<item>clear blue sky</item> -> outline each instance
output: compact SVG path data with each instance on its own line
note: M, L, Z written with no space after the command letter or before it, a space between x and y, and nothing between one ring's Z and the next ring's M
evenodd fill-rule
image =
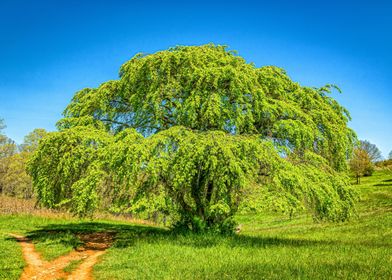
M392 7L387 1L222 1L164 1L160 2L144 1L80 1L0 0L0 117L5 119L7 125L6 134L20 143L28 132L39 127L53 131L61 113L76 91L86 87L95 87L107 80L117 78L120 65L138 52L150 53L177 45L197 45L211 42L228 45L249 61L259 66L275 65L285 68L294 80L309 86L320 86L326 83L334 83L341 87L343 94L335 97L351 112L353 120L350 124L361 139L367 139L376 144L386 156L392 148Z

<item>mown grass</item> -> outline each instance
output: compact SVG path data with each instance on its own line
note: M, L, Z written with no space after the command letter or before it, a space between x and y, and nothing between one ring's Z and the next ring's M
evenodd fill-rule
M23 265L20 250L15 241L5 235L9 232L27 234L34 240L45 258L50 259L69 251L80 243L75 234L80 232L107 231L117 231L116 241L94 268L94 276L98 279L392 279L392 177L389 173L377 172L372 177L362 178L362 185L356 186L361 197L357 206L358 216L346 223L315 223L309 216L303 216L292 219L275 214L241 215L236 218L242 226L241 234L232 236L200 235L188 234L179 236L161 228L118 221L77 221L70 218L55 219L24 215L0 216L0 279L17 279Z

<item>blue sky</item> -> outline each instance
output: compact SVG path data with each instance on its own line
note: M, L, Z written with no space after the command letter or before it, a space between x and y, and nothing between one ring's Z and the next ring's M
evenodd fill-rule
M237 51L250 62L254 62L257 66L274 65L285 68L292 79L308 86L319 86L329 83L337 84L344 92L335 96L351 113L353 119L350 125L357 133L360 139L366 139L377 145L385 156L392 150L392 7L387 1L180 1L85 1L1 0L0 5L0 115L8 126L5 131L8 136L20 143L28 132L39 127L54 131L56 122L75 92L86 87L95 87L107 80L117 78L119 67L137 52L151 53L177 45L196 45L208 43L224 44Z

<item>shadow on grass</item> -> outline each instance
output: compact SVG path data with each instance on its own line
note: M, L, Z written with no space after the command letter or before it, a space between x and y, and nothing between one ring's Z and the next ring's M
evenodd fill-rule
M82 244L76 235L98 232L110 232L115 236L115 240L112 246L116 248L125 248L144 243L147 244L162 244L184 246L199 248L204 248L217 246L240 247L246 247L265 248L271 246L299 247L323 245L332 245L337 242L331 241L321 241L302 239L296 239L273 237L256 237L244 235L222 235L207 233L203 234L185 233L176 233L167 229L150 226L129 224L122 224L94 222L83 223L55 224L49 224L36 230L28 232L25 236L34 242L54 242L69 246L76 248Z
M380 183L374 184L374 186L392 186L392 179L387 179L385 180L384 180Z
M392 183L377 183L379 184L374 184L374 186L392 186Z

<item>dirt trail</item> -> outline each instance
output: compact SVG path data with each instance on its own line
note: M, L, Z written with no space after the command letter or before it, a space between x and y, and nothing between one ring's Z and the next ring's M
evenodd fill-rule
M61 256L54 260L49 262L44 260L36 250L34 244L26 237L13 234L9 234L19 242L22 248L23 256L27 265L26 266L20 278L22 280L28 280L32 279L37 280L67 279L71 280L88 280L92 279L92 268L98 260L99 256L103 255L108 247L112 244L114 235L111 233L100 232L102 233L79 234L78 236L80 240L84 242L83 246L73 251L66 255ZM73 261L78 261L81 260L81 264L76 269L70 273L66 273L63 269Z

